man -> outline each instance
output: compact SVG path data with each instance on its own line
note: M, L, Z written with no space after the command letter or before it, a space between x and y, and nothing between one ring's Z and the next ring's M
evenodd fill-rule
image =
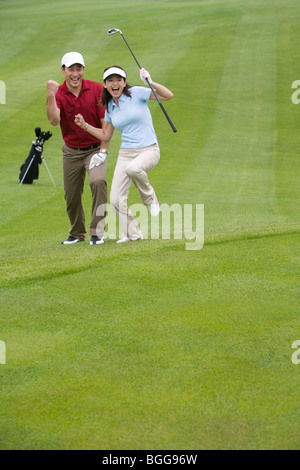
M67 211L71 225L69 238L61 243L65 245L73 244L85 240L86 235L85 222L85 216L82 204L82 197L86 172L89 174L90 184L92 195L92 215L90 227L91 245L98 245L104 243L105 216L96 214L99 206L105 207L107 200L106 165L107 150L109 142L101 142L96 138L79 128L74 122L75 115L80 113L97 128L101 128L105 113L104 107L99 104L101 97L103 86L99 83L83 79L85 63L82 55L77 52L69 52L62 57L61 69L65 79L62 85L50 79L47 83L47 118L54 127L60 123L63 138L65 142L63 149L63 167L65 196Z

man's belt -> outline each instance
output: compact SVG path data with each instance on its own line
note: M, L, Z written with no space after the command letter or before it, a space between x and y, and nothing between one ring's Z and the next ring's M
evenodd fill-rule
M97 143L93 145L88 147L78 148L70 147L70 146L68 147L74 150L81 151L86 151L91 150L95 148L100 146L100 142L98 143Z

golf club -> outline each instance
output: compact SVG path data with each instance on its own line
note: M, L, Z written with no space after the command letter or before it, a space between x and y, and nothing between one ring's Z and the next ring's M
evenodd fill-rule
M154 95L156 99L167 119L174 132L178 132L171 120L162 104L148 79L146 79L146 80ZM140 69L142 68L138 61L129 45L124 36L121 30L114 28L112 28L108 30L108 35L113 35L117 33L120 33L124 41L131 53L133 57L139 68Z

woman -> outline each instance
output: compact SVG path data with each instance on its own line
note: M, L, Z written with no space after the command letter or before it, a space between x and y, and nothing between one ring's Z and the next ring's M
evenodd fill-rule
M110 198L112 204L124 232L124 236L118 243L138 240L144 238L137 223L127 205L129 190L132 180L138 190L143 204L147 206L152 216L159 216L159 204L154 190L150 184L147 175L157 164L160 158L160 151L147 101L156 99L151 89L143 87L132 87L126 82L127 77L126 73L121 67L113 66L104 70L103 83L102 103L106 108L105 116L102 129L96 128L85 122L83 116L79 114L75 116L75 123L93 136L104 141L108 141L112 138L115 127L121 131L122 141L112 183ZM150 75L145 69L141 69L140 74L142 81L147 85L147 78L161 101L173 99L173 93L162 85L152 82ZM91 161L91 165L100 165L105 157L101 152L95 155Z

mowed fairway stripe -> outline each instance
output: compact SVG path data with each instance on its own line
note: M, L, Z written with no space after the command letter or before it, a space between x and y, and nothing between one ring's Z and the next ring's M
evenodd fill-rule
M274 223L273 206L276 201L270 201L270 194L272 181L271 150L276 138L275 127L274 83L269 78L275 76L276 66L276 54L274 34L277 25L269 24L266 28L262 16L260 22L250 10L243 15L235 32L231 47L231 52L224 67L217 96L214 126L208 142L202 151L199 161L204 160L202 171L207 172L206 162L210 172L201 190L207 197L207 204L218 202L218 225L227 224L229 220L234 224L260 223L262 214L271 214L271 219ZM220 205L225 209L221 212Z
M194 199L205 204L206 229L218 226L220 230L235 231L243 226L246 233L251 227L257 230L268 231L268 225L277 231L299 228L295 209L292 213L292 220L286 215L290 213L288 192L292 206L295 206L295 180L297 175L295 161L295 147L291 148L291 142L288 146L289 155L283 148L277 149L278 135L281 142L286 141L291 133L291 141L295 141L295 133L288 129L288 113L291 113L290 96L281 87L277 98L277 85L283 72L283 65L277 70L278 53L277 32L282 22L291 21L291 9L286 14L283 7L277 2L271 12L261 5L258 12L246 6L241 15L234 11L229 18L223 20L224 39L220 42L223 27L216 22L207 27L202 27L201 33L208 46L215 33L220 43L215 47L223 52L223 58L213 54L209 55L199 46L199 58L198 71L200 78L198 85L201 90L206 86L205 93L200 91L200 98L194 103L189 102L191 120L193 123L186 132L183 147L186 151L183 164L179 169L183 171L184 178L175 180L177 186L174 190L189 199L193 193ZM290 83L287 79L284 85L289 93ZM292 183L291 189L286 183L290 176ZM285 195L285 205L279 199ZM178 170L175 165L172 175ZM284 54L279 54L282 61ZM215 89L215 97L211 94ZM269 15L266 23L267 10ZM282 17L277 11L282 11ZM285 118L283 123L282 113ZM285 183L283 188L281 181Z

